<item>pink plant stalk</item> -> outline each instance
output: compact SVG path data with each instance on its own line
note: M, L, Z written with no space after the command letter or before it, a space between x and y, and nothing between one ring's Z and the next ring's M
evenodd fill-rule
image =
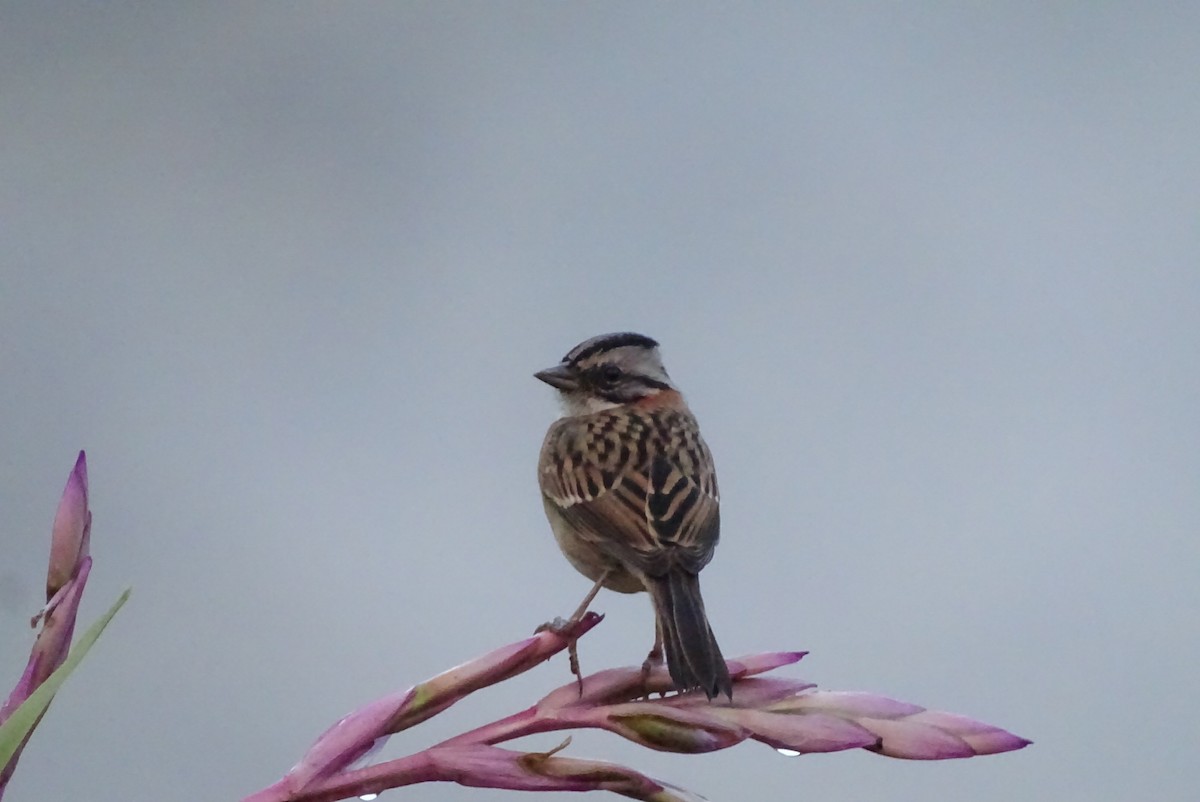
M547 752L521 753L499 748L496 744L528 735L577 728L601 728L655 750L688 753L711 752L753 739L789 755L862 748L891 757L928 760L969 757L1021 749L1031 742L988 724L867 693L823 692L801 679L757 676L801 660L803 652L766 653L727 661L734 689L732 702L711 702L698 693L672 694L668 673L659 668L644 676L640 666L605 670L556 689L529 708L408 756L359 769L350 768L388 736L417 724L477 690L523 672L556 654L599 622L600 617L590 613L571 630L560 633L545 631L444 673L409 690L374 702L347 716L328 730L282 780L248 797L243 802L325 802L364 796L420 782L449 781L468 786L523 790L607 790L633 799L678 802L698 798L622 766L556 755L567 743Z
M91 513L88 507L88 485L85 453L81 451L65 487L54 521L47 579L47 604L33 621L34 626L41 620L41 629L35 641L26 669L0 710L0 723L4 722L66 659L72 640L79 605L92 562L89 553ZM0 767L0 799L3 795L24 746L24 741L6 765Z

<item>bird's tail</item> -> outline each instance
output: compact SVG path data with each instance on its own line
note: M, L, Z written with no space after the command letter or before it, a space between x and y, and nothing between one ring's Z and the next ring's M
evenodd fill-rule
M710 700L721 693L732 699L731 681L726 664L706 616L697 575L675 567L664 576L650 577L648 584L662 634L668 670L676 689L681 692L701 688Z

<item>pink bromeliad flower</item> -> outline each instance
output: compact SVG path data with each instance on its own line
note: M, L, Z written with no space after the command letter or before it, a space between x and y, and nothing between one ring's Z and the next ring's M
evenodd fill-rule
M712 752L751 739L789 755L863 748L890 757L929 760L970 757L1020 749L1031 742L999 728L966 717L937 712L874 694L820 691L803 680L762 675L800 660L804 652L765 653L727 661L733 685L732 701L709 701L702 692L672 693L671 679L661 667L648 673L634 666L601 671L556 689L527 709L454 737L412 755L361 768L353 768L389 735L414 726L478 690L538 665L598 624L601 617L589 612L573 629L543 632L445 672L406 691L380 699L348 715L324 733L295 767L279 782L246 798L244 802L322 802L374 795L387 789L429 781L449 781L468 786L523 790L608 790L634 799L664 801L698 799L687 792L622 766L561 755L569 740L544 752L522 753L498 747L499 743L534 734L583 728L603 729L655 750L688 753Z

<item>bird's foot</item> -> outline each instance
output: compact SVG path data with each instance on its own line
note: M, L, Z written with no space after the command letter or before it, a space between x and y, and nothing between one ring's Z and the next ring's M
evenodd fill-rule
M664 662L662 649L660 644L656 643L656 645L650 650L641 667L641 681L642 689L641 698L649 699L650 695L649 684L650 675L655 668L662 666ZM660 692L660 696L666 695Z
M569 636L575 625L579 621L571 619L565 619L561 617L556 617L553 619L543 623L536 628L534 634L538 634L544 631L548 631L561 636Z
M578 655L578 637L574 633L583 615L581 615L567 619L557 617L550 621L544 623L537 627L535 634L547 631L568 639L567 649L569 660L569 669L577 680L579 696L583 696L583 684Z

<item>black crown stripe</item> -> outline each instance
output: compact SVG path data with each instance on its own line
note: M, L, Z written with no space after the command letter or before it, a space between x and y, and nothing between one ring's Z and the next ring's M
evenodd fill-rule
M584 342L577 346L565 356L563 361L575 364L596 354L622 347L635 346L651 349L659 346L658 342L647 336L631 332L624 332L597 336Z

